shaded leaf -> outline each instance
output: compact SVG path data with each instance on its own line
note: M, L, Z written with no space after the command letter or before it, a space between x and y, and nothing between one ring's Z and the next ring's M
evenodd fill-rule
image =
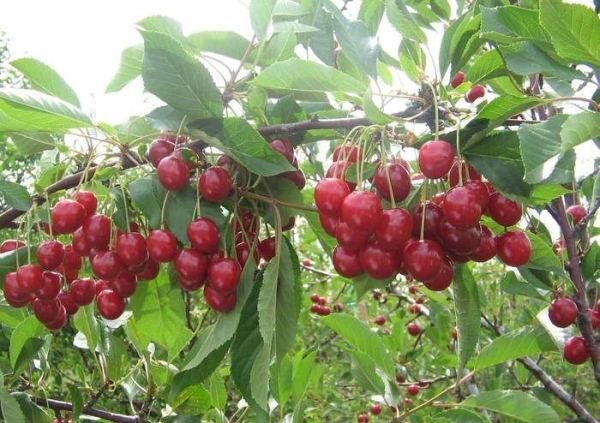
M9 206L18 210L27 211L32 205L32 201L31 197L27 191L26 188L19 184L5 180L0 180L0 193L4 198L4 199Z
M34 89L41 91L55 97L59 98L76 106L81 107L76 93L56 71L44 63L34 58L22 58L12 61L10 64L21 72L31 84Z
M526 392L518 391L498 390L496 391L486 391L470 397L465 400L461 404L462 407L466 407L484 409L509 417L513 419L530 423L558 423L560 420L554 409L531 394Z
M480 327L480 308L478 288L468 266L463 264L455 265L454 276L453 289L458 336L457 350L458 360L458 377L460 378L465 365L468 361L474 352L478 342Z
M142 45L137 45L124 49L121 55L121 61L117 72L106 88L105 93L115 92L120 90L136 78L141 76L143 56L144 51Z

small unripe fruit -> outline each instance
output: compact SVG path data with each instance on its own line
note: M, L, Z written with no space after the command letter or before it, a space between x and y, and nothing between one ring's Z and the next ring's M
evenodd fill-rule
M415 322L412 322L407 325L407 327L408 333L412 336L418 336L421 332L421 328L419 324Z
M420 389L418 385L412 384L407 387L407 393L414 396L418 395L420 391Z

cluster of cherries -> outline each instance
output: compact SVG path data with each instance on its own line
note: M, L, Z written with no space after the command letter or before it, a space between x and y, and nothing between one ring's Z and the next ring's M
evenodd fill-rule
M310 308L310 312L322 316L326 316L332 313L332 308L327 305L327 299L324 297L322 297L315 293L313 293L310 297L312 304ZM333 305L333 312L341 312L344 308L343 304L339 302Z
M343 178L349 163L356 163L363 159L357 146L345 144L336 148L333 154L333 163L327 173L327 178L317 184L314 195L322 226L327 233L336 238L338 244L332 255L333 267L341 276L352 278L364 273L375 279L388 279L400 273L422 282L428 288L435 291L445 290L451 283L453 276L453 263L464 263L470 260L484 263L496 256L507 265L518 267L528 263L531 253L531 245L526 233L519 230L508 230L497 236L479 220L486 214L501 226L510 227L518 223L522 215L522 206L497 192L489 182L482 181L480 175L464 161L457 159L451 145L441 139L424 143L419 151L418 162L421 173L412 179L446 179L450 189L446 192L437 193L432 198L419 204L411 211L393 205L407 197L412 186L407 162L397 157L383 164L379 159L372 181L372 190L355 190L355 185ZM382 200L391 200L392 207L384 209Z
M474 103L477 99L485 96L485 87L481 85L477 84L472 86L465 96L465 100L470 103ZM451 80L451 87L456 88L462 84L465 80L465 76L464 72L460 71L459 70Z

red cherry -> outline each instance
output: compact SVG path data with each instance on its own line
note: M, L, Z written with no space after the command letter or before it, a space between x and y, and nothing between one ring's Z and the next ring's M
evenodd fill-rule
M60 301L56 298L49 300L42 300L37 298L32 301L32 309L35 315L40 322L51 322L55 319L58 314L60 310L61 305Z
M489 196L487 212L492 219L502 226L512 226L520 221L522 214L522 206L518 203L507 198L497 192Z
M320 213L332 216L339 216L341 212L343 200L351 193L346 183L339 179L329 178L320 181L315 188L314 192L315 204Z
M294 158L294 149L292 143L288 140L283 140L277 139L270 142L271 147L277 152L283 156L288 162L292 163Z
M77 313L79 307L75 302L70 291L64 291L59 293L57 298L61 303L65 309L68 315L73 315Z
M64 277L65 281L69 284L74 280L78 278L79 273L79 269L75 269L67 266L65 264L61 264L55 271L59 273Z
M416 303L414 303L410 305L408 309L410 313L414 314L418 314L421 313L422 309L420 304Z
M82 265L82 258L74 249L70 244L64 247L63 265L68 268L76 270L80 270Z
M4 296L7 302L13 307L22 307L26 305L30 302L31 296L28 292L24 291L17 281L17 272L10 272L6 274L4 281L3 290Z
M357 422L360 423L368 423L369 421L369 416L365 413L361 413L357 415Z
M157 172L160 183L166 189L170 191L178 191L184 188L189 183L189 170L185 161L180 157L173 154L161 160L157 168Z
M259 229L259 218L254 212L247 209L241 209L239 214L235 215L232 221L232 232L236 233L244 231L245 232L257 232Z
M380 325L381 326L385 324L386 320L385 316L381 315L379 315L375 317L374 322L376 325Z
M474 192L480 205L481 210L485 210L488 206L489 198L489 192L484 182L477 180L468 180L464 185L464 187Z
M56 272L47 270L42 273L42 283L40 287L36 292L37 298L44 300L49 300L57 297L63 284L62 275Z
M372 233L365 231L357 230L350 227L347 223L343 221L339 221L337 225L336 232L336 239L339 245L343 247L347 252L357 252L366 244L370 237Z
M117 239L115 248L116 252L122 261L126 266L138 266L146 262L148 258L148 252L145 238L139 233L135 232L131 232L120 235Z
M446 251L446 254L450 260L454 263L466 263L470 260L469 255L463 255L457 254L451 251Z
M110 281L104 279L100 279L96 281L94 286L95 290L96 297L103 291L107 289L112 289Z
M600 312L597 311L592 309L588 309L588 312L587 310L589 320L591 321L592 327L595 330L600 328Z
M566 328L575 322L577 317L578 311L576 304L571 299L564 297L557 298L552 301L548 309L548 316L553 325L562 328Z
M438 234L445 248L456 254L463 255L468 255L474 252L479 245L481 240L481 230L479 225L468 228L460 228L453 225L445 218L440 223L438 230Z
M41 287L42 283L42 271L39 266L33 264L21 265L17 270L16 275L17 281L22 292L28 293L34 293Z
M73 250L81 256L88 256L92 248L83 231L83 228L79 228L73 233L72 240L72 244Z
M439 207L442 207L445 196L445 192L441 192L433 195L431 199L431 202Z
M566 209L566 213L571 216L574 225L578 224L587 214L587 211L584 206L577 204L576 205L572 205L570 206Z
M563 356L566 361L572 364L577 365L582 364L587 361L589 357L589 353L587 349L586 343L584 338L580 336L573 336L566 340L564 345Z
M110 240L112 228L112 220L108 216L101 214L96 214L87 217L84 221L83 226L83 232L90 246L94 248L102 250L107 248Z
M218 166L213 166L203 172L199 179L198 184L200 194L207 200L213 202L218 202L228 197L232 187L232 180L227 170Z
M173 152L173 156L174 156L182 160L186 166L188 173L194 170L198 167L199 161L199 157L196 152L189 148L179 148Z
M407 325L407 329L408 333L412 336L418 336L421 332L421 328L419 324L415 322L412 322Z
M478 99L479 98L484 96L485 94L485 88L481 85L474 85L469 91L466 95L465 98L467 102L471 103Z
M137 282L136 275L128 271L124 270L124 271L119 272L119 274L109 281L109 285L112 290L116 293L123 298L127 298L131 296L135 293L137 286Z
M178 252L175 258L174 265L176 272L180 278L189 281L204 281L206 275L208 264L208 258L204 255L193 249L185 248Z
M82 225L86 215L86 210L83 205L73 200L63 199L56 203L51 212L51 223L54 233L59 234L65 234L72 233Z
M262 258L266 260L266 261L270 261L275 256L276 252L276 237L271 237L261 241L258 245L258 250Z
M172 133L166 133L161 136L168 141L177 145L186 143L188 141L188 137L184 135L180 135Z
M412 384L407 387L407 393L410 395L415 396L419 394L420 392L420 388L418 385Z
M351 164L348 160L340 160L338 161L334 161L327 170L326 174L326 178L332 178L345 180L345 176L347 171Z
M93 192L85 191L80 191L75 194L74 199L84 207L86 214L86 216L90 216L96 213L97 205L97 198Z
M321 306L323 305L319 306L319 310L318 314L322 316L326 316L330 314L331 312L331 308L327 306Z
M405 381L405 376L401 373L397 373L396 376L396 382L400 384L404 383Z
M187 228L187 235L193 248L199 252L205 254L212 254L217 250L219 243L219 230L214 221L209 218L201 217L190 223Z
M421 281L432 279L439 271L443 263L443 251L437 242L432 240L409 241L404 248L403 253L403 261L409 274L414 278Z
M329 215L323 213L319 213L319 220L321 225L327 234L334 237L336 236L336 234L338 223L338 217Z
M240 266L237 261L230 258L223 258L212 261L211 262L208 268L208 275L207 280L210 287L224 294L234 292L240 280L241 270Z
M313 303L319 303L321 297L318 294L314 293L312 294L311 294L310 298Z
M360 265L369 276L375 279L386 279L391 277L396 273L397 263L393 253L383 249L377 242L370 242L359 252Z
M104 318L110 320L116 319L122 315L125 309L126 304L124 299L117 293L110 289L105 289L97 296L96 303L97 309L99 314Z
M451 81L451 85L453 88L457 88L459 86L464 82L465 76L464 72L460 71L455 74Z
M55 319L49 322L43 322L46 328L52 331L60 330L66 324L67 320L67 312L65 307L61 304L57 313Z
M125 267L117 254L111 251L100 251L91 260L91 266L94 273L97 277L104 279L112 279Z
M360 264L359 253L357 252L348 252L342 246L337 246L334 250L332 256L332 262L337 273L343 277L352 278L361 274L363 270Z
M510 266L517 267L524 265L529 261L531 254L531 244L529 239L525 233L520 231L508 231L503 234L495 238L496 243L497 255L501 261Z
M177 241L174 235L169 230L152 230L146 240L149 257L156 262L169 262L175 257L177 250Z
M411 215L406 209L399 208L384 210L381 218L375 230L375 238L382 248L392 251L402 249L410 237L413 229L413 219Z
M453 269L452 264L448 258L445 258L440 270L432 279L424 280L423 283L427 288L433 291L442 291L449 287L452 282L453 274Z
M155 168L159 165L160 161L173 153L175 145L171 142L163 138L155 139L150 145L147 154L150 161Z
M456 186L446 193L443 205L443 211L446 218L452 225L462 228L469 228L478 224L482 213L482 209L476 194L469 189L463 186Z
M209 307L216 311L223 312L227 312L231 310L235 307L236 301L236 295L235 291L230 293L223 293L219 290L215 289L208 285L204 285L204 297Z
M371 404L370 410L371 414L375 415L379 415L381 413L382 409L380 404L373 404L372 406Z
M374 176L374 184L379 194L387 200L391 200L390 187L395 201L401 201L405 199L410 192L411 186L411 180L408 172L400 163L387 163L382 167L378 167Z
M250 255L251 248L249 244L245 242L240 242L235 245L236 257L239 264L242 269L244 267ZM253 257L254 257L254 263L258 263L260 259L258 250L255 246Z
M236 232L234 239L234 243L237 244L244 242L249 244L250 245L254 244L256 239L256 234L253 232L238 232L237 234Z
M64 254L64 248L62 243L58 241L54 240L48 240L41 243L38 247L36 253L36 257L39 264L42 268L48 270L52 270L56 268L60 265L63 260Z
M69 291L72 298L75 303L79 306L84 306L90 304L94 300L96 293L95 288L95 284L93 279L86 278L82 279L76 279L71 283Z
M477 262L485 262L496 256L496 246L494 238L494 235L488 227L481 225L481 236L479 244L475 249L469 256L470 259Z
M366 191L359 191L351 193L345 197L342 203L342 212L341 216L343 221L353 228L359 230L373 232L383 213L383 209L380 201L374 193Z
M138 281L143 281L154 280L158 276L160 269L160 265L156 261L152 259L148 259L145 264L142 271L137 274Z
M191 292L195 291L202 287L204 283L204 279L201 279L187 280L178 275L177 280L179 285L181 289L186 291Z
M340 160L345 160L351 163L356 163L359 159L360 156L358 147L354 145L348 144L337 145L334 151L332 157L332 161L336 162Z
M4 241L0 244L0 254L12 251L22 247L26 247L26 243L22 241L18 240L9 239Z
M304 173L299 169L294 171L285 172L279 175L280 176L285 178L289 180L294 183L299 190L301 190L305 187L306 183L306 179Z
M438 206L430 201L427 201L419 205L415 210L413 214L413 235L420 238L420 234L423 215L422 217L423 208L425 208L424 238L427 239L437 240L438 237L437 232L438 227L444 215L442 209Z
M464 161L462 161L462 176L464 185L471 180L477 180L481 181L482 177L473 167L469 165ZM454 187L458 185L460 177L459 170L458 160L455 159L449 172L447 176L447 181L450 187Z
M435 179L445 176L449 171L452 165L454 158L454 151L451 145L447 142L440 140L432 140L423 144L419 150L418 161L421 172L428 178Z

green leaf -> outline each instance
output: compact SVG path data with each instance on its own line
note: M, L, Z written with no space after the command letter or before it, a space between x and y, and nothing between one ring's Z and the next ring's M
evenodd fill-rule
M10 395L16 399L23 414L27 422L40 423L53 423L53 418L50 417L47 411L44 410L37 405L32 402L30 398L26 393L18 392L14 392ZM4 421L14 421L9 418Z
M389 354L381 338L375 333L365 324L352 316L347 314L335 314L321 318L322 322L336 332L357 351L365 354L371 358L378 368L391 378L395 377L394 361Z
M230 31L204 31L189 35L187 39L194 52L198 52L207 51L229 57L234 59L241 60L250 45L249 41L238 33Z
M379 26L385 10L385 0L363 0L360 5L358 16L359 19L364 22L370 34L374 35L378 32Z
M88 347L93 352L100 343L100 327L94 313L94 305L87 305L89 306L80 307L78 311L74 316L73 321L75 328L85 335L87 341Z
M121 61L116 74L109 83L105 91L107 93L119 91L132 81L142 75L142 65L144 50L142 45L137 45L124 49L121 55Z
M153 16L149 16L136 23L138 27L148 31L160 33L171 36L173 38L181 41L183 38L183 33L181 24L176 19L161 15L155 15Z
M418 82L422 80L426 67L426 56L420 44L414 41L407 39L403 39L400 44L398 54L400 67L413 81Z
M188 244L187 230L187 226L193 221L197 198L196 189L188 184L184 189L174 192L170 192L165 207L165 222L169 228L181 243ZM200 207L202 208L202 203Z
M494 391L486 391L470 397L462 402L460 406L465 407L483 409L512 418L512 419L529 423L559 423L560 420L554 409L531 394L526 392L505 390L498 390Z
M560 132L561 140L561 145L560 149L562 155L571 150L578 145L584 142L600 136L600 113L596 112L584 112L569 116L563 124Z
M512 72L518 75L528 75L538 73L542 73L548 76L557 76L565 80L576 79L580 79L584 76L578 71L558 62L552 58L543 50L531 42L515 42L507 45L498 47L506 63L507 68Z
M482 81L504 75L507 72L502 57L497 50L491 50L478 57L469 70L468 75L468 80L475 84Z
M480 308L478 288L469 268L467 265L460 264L455 266L454 275L453 289L458 336L457 350L458 360L458 377L460 378L465 365L468 361L474 352L478 342L480 326Z
M540 21L544 28L549 32L558 55L573 62L590 64L594 66L600 66L600 17L591 9L583 5L567 4L555 0L540 2Z
M10 133L8 134L18 151L25 156L29 156L43 151L55 149L56 145L56 141L50 134L38 132L21 132L17 133Z
M268 67L252 81L254 84L270 89L311 92L316 92L320 93L324 91L358 93L364 92L366 88L362 83L348 75L333 68L313 62L293 58L282 62L276 63Z
M479 370L496 365L525 356L533 355L537 355L544 352L555 351L556 347L546 331L539 325L529 325L507 333L495 339L489 344L485 346L477 357L473 361L473 366L474 370Z
M193 122L190 126L190 134L200 136L208 144L219 149L236 161L246 167L252 172L262 176L272 176L287 171L295 170L279 153L275 152L260 134L245 119L237 118L227 118L217 121L203 121Z
M294 50L297 44L297 40L295 32L291 30L279 33L274 35L269 41L260 58L260 63L265 66L270 64L288 59L295 56Z
M441 75L444 75L451 64L453 74L464 67L484 41L479 36L479 28L481 23L481 19L480 15L474 15L473 9L460 17L447 28L442 37L442 41L439 58Z
M69 383L67 386L70 394L70 398L73 406L73 418L78 419L81 414L83 408L84 402L80 387L76 386L75 384Z
M314 13L312 25L319 28L319 32L313 33L310 38L308 43L311 49L320 60L326 65L333 66L335 61L335 56L334 51L335 47L333 33L333 23L334 19L331 13L327 12L322 6L323 0L315 0Z
M4 285L4 279L6 274L10 272L16 271L17 267L17 262L21 264L27 262L28 253L28 249L24 247L5 253L0 253L0 284ZM35 249L32 247L30 247L31 252L31 256L35 256Z
M41 350L45 343L43 339L37 338L28 338L25 342L15 362L14 367L14 375L20 375L27 367L31 366L32 361Z
M129 358L128 347L122 337L119 337L114 334L109 334L108 341L104 340L106 345L103 349L109 348L105 351L106 359L107 375L110 380L120 380L126 373L129 363Z
M2 416L5 422L18 423L26 423L26 419L15 397L10 394L3 388L0 391L0 405L2 412Z
M0 322L4 325L12 329L14 329L18 324L24 320L27 316L26 312L21 308L15 308L11 306L2 304L0 307ZM4 281L4 277L2 276L2 282Z
M363 98L363 108L368 119L372 122L378 124L385 125L393 121L393 119L382 111L380 109L373 100L372 95L370 87L365 94ZM345 174L345 178L351 179L351 177Z
M186 114L191 118L205 118L222 116L223 110L223 101L220 93L207 69L178 41L167 34L147 31L141 31L144 38L144 53L142 69L142 74L146 89L174 108Z
M372 77L376 77L376 62L380 52L380 48L376 39L372 37L364 23L360 21L349 21L341 15L334 18L334 28L337 39L344 53L349 60L363 72Z
M82 128L92 126L91 119L79 109L65 101L34 90L7 88L2 88L0 92L0 131L31 132L39 131L60 132L73 128Z
M9 355L10 359L10 363L14 370L16 368L17 361L28 340L34 338L41 336L44 332L44 327L37 319L35 316L30 316L19 324L13 331L10 337Z
M550 48L550 37L544 28L540 25L537 11L513 6L490 8L480 6L481 16L481 34L484 38L504 44L510 44L520 41L533 41L543 47Z
M209 390L211 397L211 402L214 408L221 410L225 409L227 402L227 392L225 387L225 383L223 377L218 373L220 372L215 372L210 376L209 381Z
M154 174L153 176L137 179L131 182L127 187L133 203L144 215L148 219L148 223L150 227L156 228L160 226L161 212L162 203L157 195L154 187L160 184L159 183L157 178Z
M506 273L501 282L501 289L505 292L512 295L522 295L543 300L544 298L538 291L535 286L529 283L519 280L514 272L511 271Z
M351 371L352 377L362 389L377 393L383 393L385 390L385 386L383 381L377 372L377 367L375 363L368 354L360 351L351 351Z
M531 257L528 263L524 267L532 269L545 270L560 275L564 275L564 269L561 264L560 260L552 250L552 248L540 237L530 232L526 232L530 240L532 248Z
M293 32L294 34L311 33L318 32L320 29L310 25L303 24L295 21L282 21L273 23L273 33Z
M7 204L11 207L18 210L26 211L30 209L32 205L32 201L31 197L27 191L22 185L12 182L5 180L0 180L0 193L4 198Z
M307 221L311 229L316 236L324 251L329 257L333 250L337 245L337 242L335 238L326 233L320 224L319 220L319 216L317 212L304 211L303 216Z
M457 408L453 408L439 414L440 418L449 419L450 422L463 423L489 423L489 421L486 417L479 414L466 409Z
M352 279L352 284L358 300L366 293L375 289L383 289L390 284L392 278L385 280L380 280L374 279L365 274L362 274Z
M423 31L413 15L404 4L404 2L392 0L386 0L385 4L386 8L386 14L393 27L405 38L425 43L427 39L426 35Z
M251 0L250 5L250 19L252 28L256 35L258 41L262 42L266 40L273 15L274 10L275 0Z
M81 107L76 93L56 71L44 63L34 58L22 58L12 61L10 64L22 73L31 84L32 88L63 100L76 106Z
M193 336L192 332L186 327L184 314L185 306L179 289L171 284L166 271L162 269L156 280L139 283L135 295L130 299L129 307L133 313L131 319L138 330L145 333L150 339L166 349L170 360L176 357Z
M177 396L171 403L171 405L178 414L183 415L200 415L205 413L210 408L211 402L211 397L209 392L200 384L196 384L188 387Z

